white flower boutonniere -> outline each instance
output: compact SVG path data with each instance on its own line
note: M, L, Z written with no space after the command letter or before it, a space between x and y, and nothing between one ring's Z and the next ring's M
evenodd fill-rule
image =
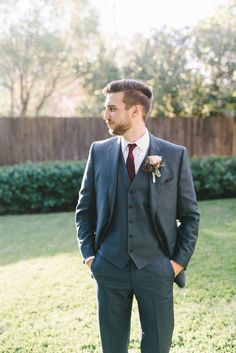
M154 155L150 155L152 156L148 156L144 161L142 166L142 170L146 172L151 172L152 174L152 180L154 184L156 181L156 176L159 177L161 176L160 168L165 166L165 165L162 161L162 156Z

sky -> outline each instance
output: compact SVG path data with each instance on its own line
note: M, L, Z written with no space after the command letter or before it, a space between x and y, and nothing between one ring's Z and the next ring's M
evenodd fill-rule
M101 26L102 32L109 37L119 38L120 37L131 37L138 32L145 34L149 33L151 29L160 28L164 26L175 28L179 28L187 26L192 26L205 17L214 14L217 6L226 4L228 0L90 0L91 5L97 9L100 16Z
M103 35L109 39L116 40L133 37L138 32L148 36L152 29L157 29L165 26L179 29L186 26L190 27L197 24L197 22L204 18L214 14L218 6L227 4L228 0L88 0L90 7L95 8L99 14L100 29ZM73 10L72 1L68 0L63 11L63 17L55 17L52 24L50 13L45 13L44 20L51 27L54 25L62 30L67 26L70 21L70 15ZM40 5L40 0L19 0L17 9L10 6L13 10L9 18L9 22L13 19L24 19L25 14L30 7L35 3ZM12 4L12 0L0 0L0 30L1 28L1 3Z

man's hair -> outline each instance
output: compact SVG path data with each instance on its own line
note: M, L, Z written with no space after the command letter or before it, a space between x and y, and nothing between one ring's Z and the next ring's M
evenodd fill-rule
M102 91L104 95L112 93L124 92L123 102L125 103L125 108L128 109L137 104L142 105L143 109L143 119L145 122L150 113L152 105L152 101L153 97L152 90L144 83L140 81L131 79L121 79L123 80L118 80L110 82Z

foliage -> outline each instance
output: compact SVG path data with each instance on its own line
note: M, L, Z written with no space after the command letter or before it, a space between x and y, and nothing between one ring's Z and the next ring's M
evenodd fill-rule
M157 117L164 116L168 117L181 116L186 117L199 116L214 116L225 115L234 117L236 109L236 87L235 83L236 65L236 43L235 38L236 24L234 16L236 8L235 0L231 0L226 6L219 9L214 16L207 18L193 28L187 28L180 30L165 28L153 31L149 37L136 36L126 50L124 64L121 68L124 77L131 77L146 81L153 87L154 99L152 116Z
M48 0L31 0L29 10L24 13L22 4L25 0L3 0L0 5L0 45L1 49L0 64L0 114L8 116L71 116L76 114L80 116L99 116L103 105L103 96L100 90L111 80L127 77L144 80L153 87L154 92L153 117L161 116L170 117L180 116L187 117L197 116L202 117L223 115L235 117L236 107L236 93L235 78L236 66L235 16L236 4L235 0L229 0L227 4L219 8L213 16L206 18L194 27L178 29L165 28L154 30L147 36L140 34L119 43L111 42L107 43L99 31L99 17L90 4L90 0L62 0L58 1Z
M1 338L0 353L7 353L97 353L101 352L97 321L95 282L91 278L87 267L83 264L77 248L74 221L74 212L38 215L2 216L0 224L0 296ZM200 226L200 234L196 249L187 271L187 281L185 289L180 289L174 286L175 318L175 328L171 353L234 353L236 344L235 331L235 268L236 199L200 202L201 221ZM136 301L134 301L134 309L132 315L130 353L137 353L139 349L139 338L138 315Z
M55 162L29 163L7 167L0 168L0 214L7 213L44 212L52 211L71 210L77 203L79 187L81 183L85 165L85 162Z
M85 166L85 161L77 162L53 162L29 163L7 167L7 166L0 168L0 214L13 213L20 213L63 211L72 210L76 204ZM230 197L236 197L236 157L203 157L205 158L192 159L191 164L195 187L198 199L206 199Z
M33 0L31 6L24 12L22 17L13 16L17 9L22 12L22 0L13 0L9 6L8 1L2 8L2 23L0 37L1 54L0 59L0 85L7 99L9 110L6 114L23 117L32 115L37 117L46 111L42 109L47 107L48 101L65 88L82 77L86 71L88 63L96 52L96 42L98 35L97 15L89 9L87 1L83 0L76 1L70 0L69 3L64 1L54 2L56 1Z
M175 30L165 29L153 31L151 38L139 36L138 41L135 37L126 55L129 59L123 69L123 76L128 77L137 78L147 82L153 88L154 96L152 116L164 117L165 116L172 117L182 115L192 115L188 108L188 92L191 90L190 73L187 67L187 58L188 44L190 37L187 30L182 32Z
M235 116L236 98L236 86L235 82L236 68L236 43L235 39L236 25L235 17L236 5L235 0L231 0L226 7L219 8L214 16L204 20L194 29L193 36L193 58L197 63L199 69L202 73L203 77L202 84L202 89L204 93L204 99L200 105L204 109L211 115L227 115ZM197 97L196 105L200 102Z
M191 160L191 166L196 192L199 200L206 199L212 199L230 197L236 197L236 157L205 157L201 158L195 158Z
M81 81L85 93L86 91L85 100L81 99L79 108L77 106L77 112L78 116L101 116L101 111L103 110L104 102L104 97L101 93L102 88L104 88L107 83L115 80L120 77L120 73L119 69L111 59L113 55L115 58L115 52L109 51L101 42L99 52L94 62L89 64L87 72L83 77Z

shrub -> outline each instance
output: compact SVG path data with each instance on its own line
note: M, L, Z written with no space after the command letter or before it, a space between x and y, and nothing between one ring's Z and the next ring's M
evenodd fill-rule
M85 166L85 160L78 162L52 162L30 163L1 167L0 170L0 214L11 213L41 212L56 211L66 211L71 210L75 207L78 197L78 193L82 178Z
M67 211L74 210L78 199L78 192L80 187L85 166L85 161L76 162L72 161L66 162L54 162L28 163L11 166L0 167L0 214L15 213L15 214L37 212L62 211ZM191 165L195 187L198 199L210 199L217 198L236 197L236 157L205 157L191 159Z
M194 182L196 192L198 199L202 200L207 199L225 198L232 197L236 197L236 157L204 157L202 158L193 158L191 161L191 166Z

